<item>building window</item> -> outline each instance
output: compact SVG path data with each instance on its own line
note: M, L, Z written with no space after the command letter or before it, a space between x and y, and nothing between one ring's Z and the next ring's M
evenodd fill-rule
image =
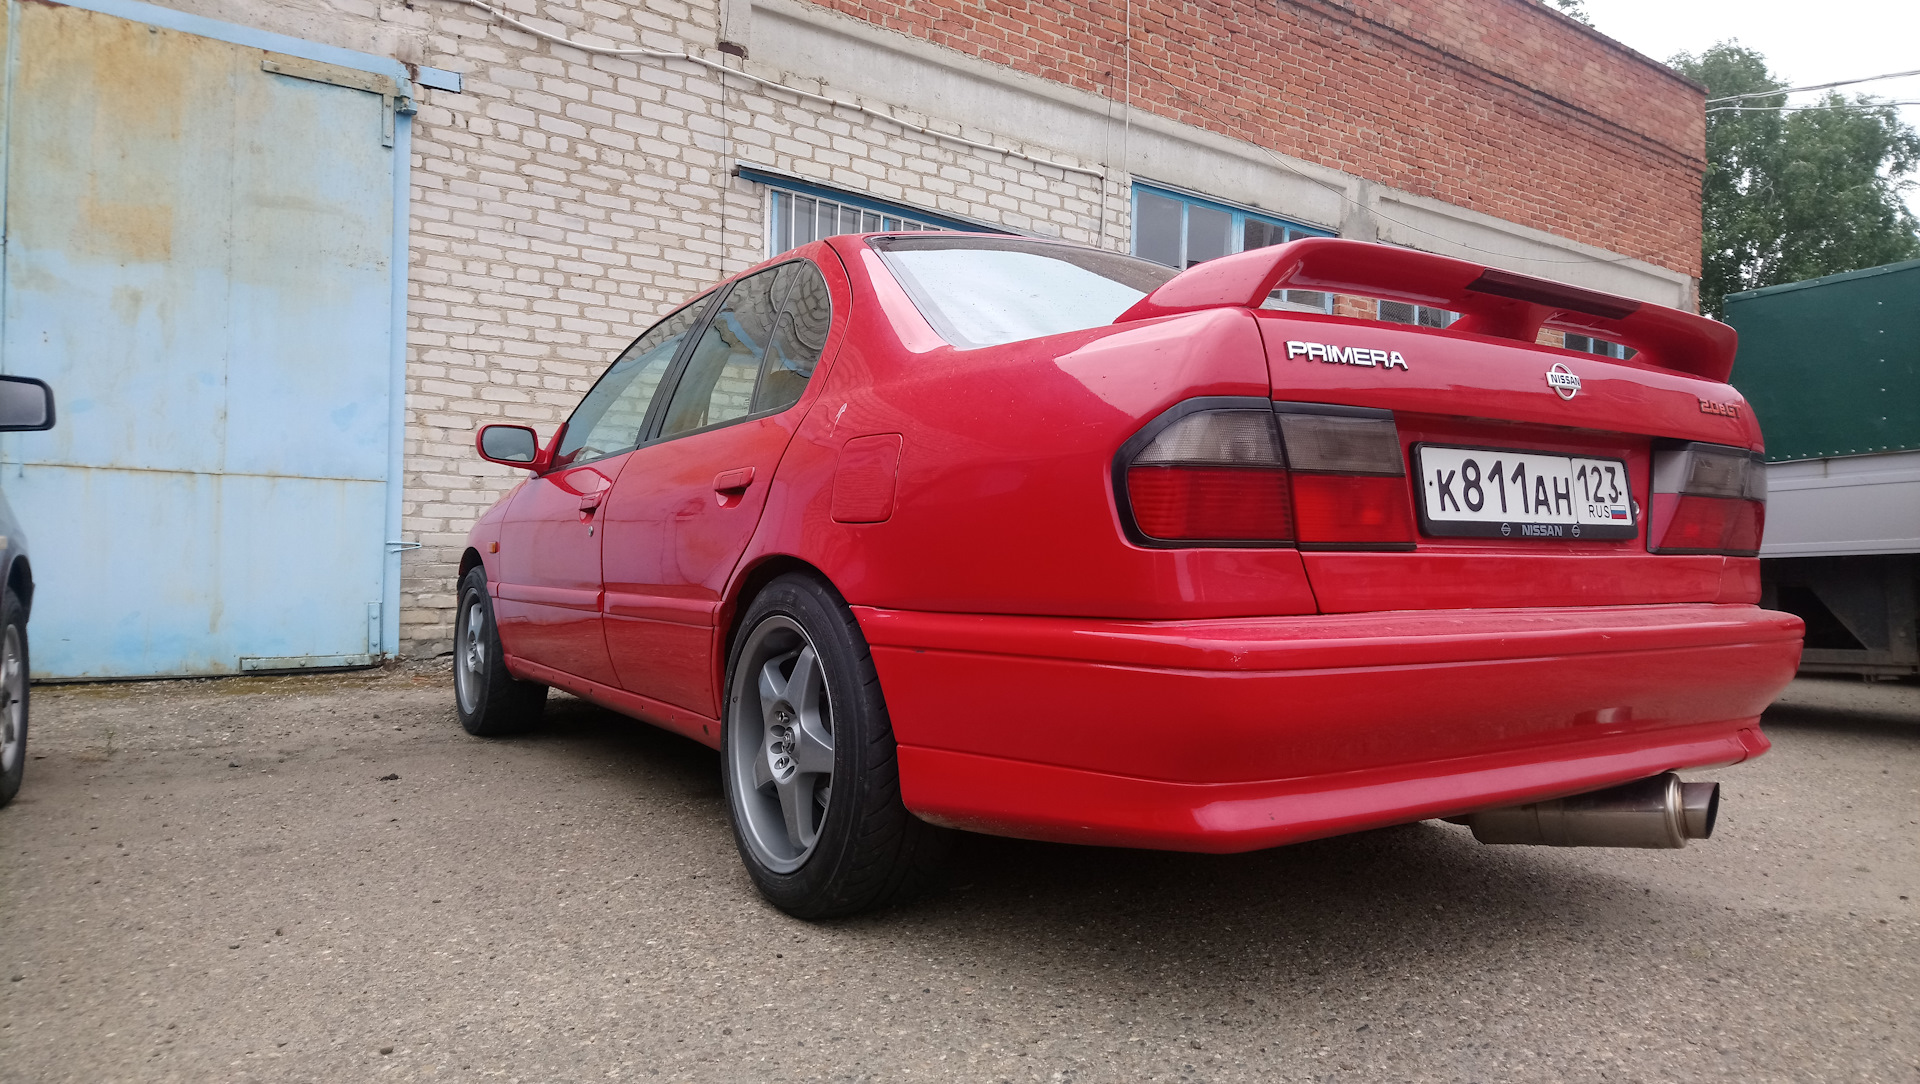
M1377 303L1377 317L1380 321L1436 328L1446 328L1458 318L1458 314L1443 309L1380 299Z
M1624 345L1586 336L1569 333L1565 335L1565 348L1572 351L1589 353L1613 358L1626 359L1635 353Z
M771 191L771 226L769 255L776 255L810 242L838 234L895 231L941 230L951 228L918 220L898 214L889 214L818 196L777 189Z
M1333 236L1332 232L1308 227L1240 207L1137 182L1133 184L1133 255L1182 270L1217 257L1303 238ZM1269 304L1324 312L1332 311L1332 296L1320 291L1277 291Z
M814 241L839 234L929 230L1004 233L990 226L878 200L741 165L738 175L766 186L769 192L767 254L773 256Z

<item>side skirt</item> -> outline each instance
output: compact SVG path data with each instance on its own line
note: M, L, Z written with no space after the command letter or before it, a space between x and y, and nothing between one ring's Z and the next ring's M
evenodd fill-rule
M539 682L565 691L598 705L691 739L716 750L721 748L721 727L719 721L663 702L602 684L507 654L507 669L517 678Z

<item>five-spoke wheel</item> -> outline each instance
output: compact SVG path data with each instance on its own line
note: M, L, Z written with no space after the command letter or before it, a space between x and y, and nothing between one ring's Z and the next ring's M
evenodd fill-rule
M798 623L788 616L775 614L756 625L743 647L739 664L753 679L735 710L738 729L735 740L755 747L734 758L743 838L759 860L770 869L784 874L799 867L817 844L831 797L835 754L831 703L818 652Z
M515 679L507 669L494 617L484 569L477 565L463 577L455 626L454 669L457 713L464 728L473 735L493 737L521 732L536 724L543 713L548 688L541 684Z
M754 598L738 629L730 658L723 735L723 776L738 847L757 886L775 905L802 918L845 915L895 899L924 882L943 840L939 832L910 815L900 800L893 736L868 648L846 604L822 581L798 574L776 578Z

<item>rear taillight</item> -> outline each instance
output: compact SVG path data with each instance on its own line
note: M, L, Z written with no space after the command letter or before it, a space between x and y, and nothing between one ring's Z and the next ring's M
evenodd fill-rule
M1185 414L1157 433L1126 465L1126 490L1135 525L1147 538L1166 541L1269 542L1292 540L1293 532L1284 458L1271 409L1206 410Z
M1117 464L1124 514L1137 541L1152 545L1300 545L1311 548L1404 548L1413 545L1413 524L1400 444L1391 414L1380 411L1218 399L1190 401L1156 422L1123 448Z
M1661 554L1712 554L1754 556L1759 550L1763 529L1766 494L1765 469L1760 457L1742 449L1698 443L1691 443L1654 451L1648 549Z
M1297 540L1300 544L1361 548L1412 546L1414 526L1402 452L1395 424L1389 413L1368 411L1336 414L1283 412L1278 414L1290 468Z

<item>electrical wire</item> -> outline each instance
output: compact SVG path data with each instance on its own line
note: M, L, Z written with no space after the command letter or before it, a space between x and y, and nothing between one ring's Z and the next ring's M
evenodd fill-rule
M1027 161L1072 173L1103 178L1103 171L1070 164L941 131L904 120L888 112L824 95L805 91L682 51L659 50L641 47L623 48L592 45L538 28L495 8L483 0L455 0L489 13L495 18L542 39L590 54L684 61L803 98L860 113L939 140Z
M1429 237L1448 245L1483 255L1512 260L1517 259L1548 266L1590 266L1597 264L1647 263L1660 266L1658 253L1564 260L1516 255L1510 252L1487 249L1399 220L1348 194L1346 186L1330 182L1306 172L1283 158L1255 138L1244 138L1245 142L1256 148L1280 168L1328 191L1348 206L1407 230ZM1127 1L1125 23L1127 36L1126 69L1126 111L1128 126L1123 132L1122 164L1125 169L1130 163L1126 150L1133 104L1132 77L1132 0Z
M1823 84L1800 87L1751 92L1706 100L1707 105L1751 98L1816 91L1857 84L1920 75L1920 68L1915 70L1837 81Z
M1879 101L1827 103L1781 106L1756 106L1734 105L1714 107L1707 110L1708 114L1728 112L1777 112L1833 109L1866 110L1914 105L1920 105L1920 99L1896 99Z

